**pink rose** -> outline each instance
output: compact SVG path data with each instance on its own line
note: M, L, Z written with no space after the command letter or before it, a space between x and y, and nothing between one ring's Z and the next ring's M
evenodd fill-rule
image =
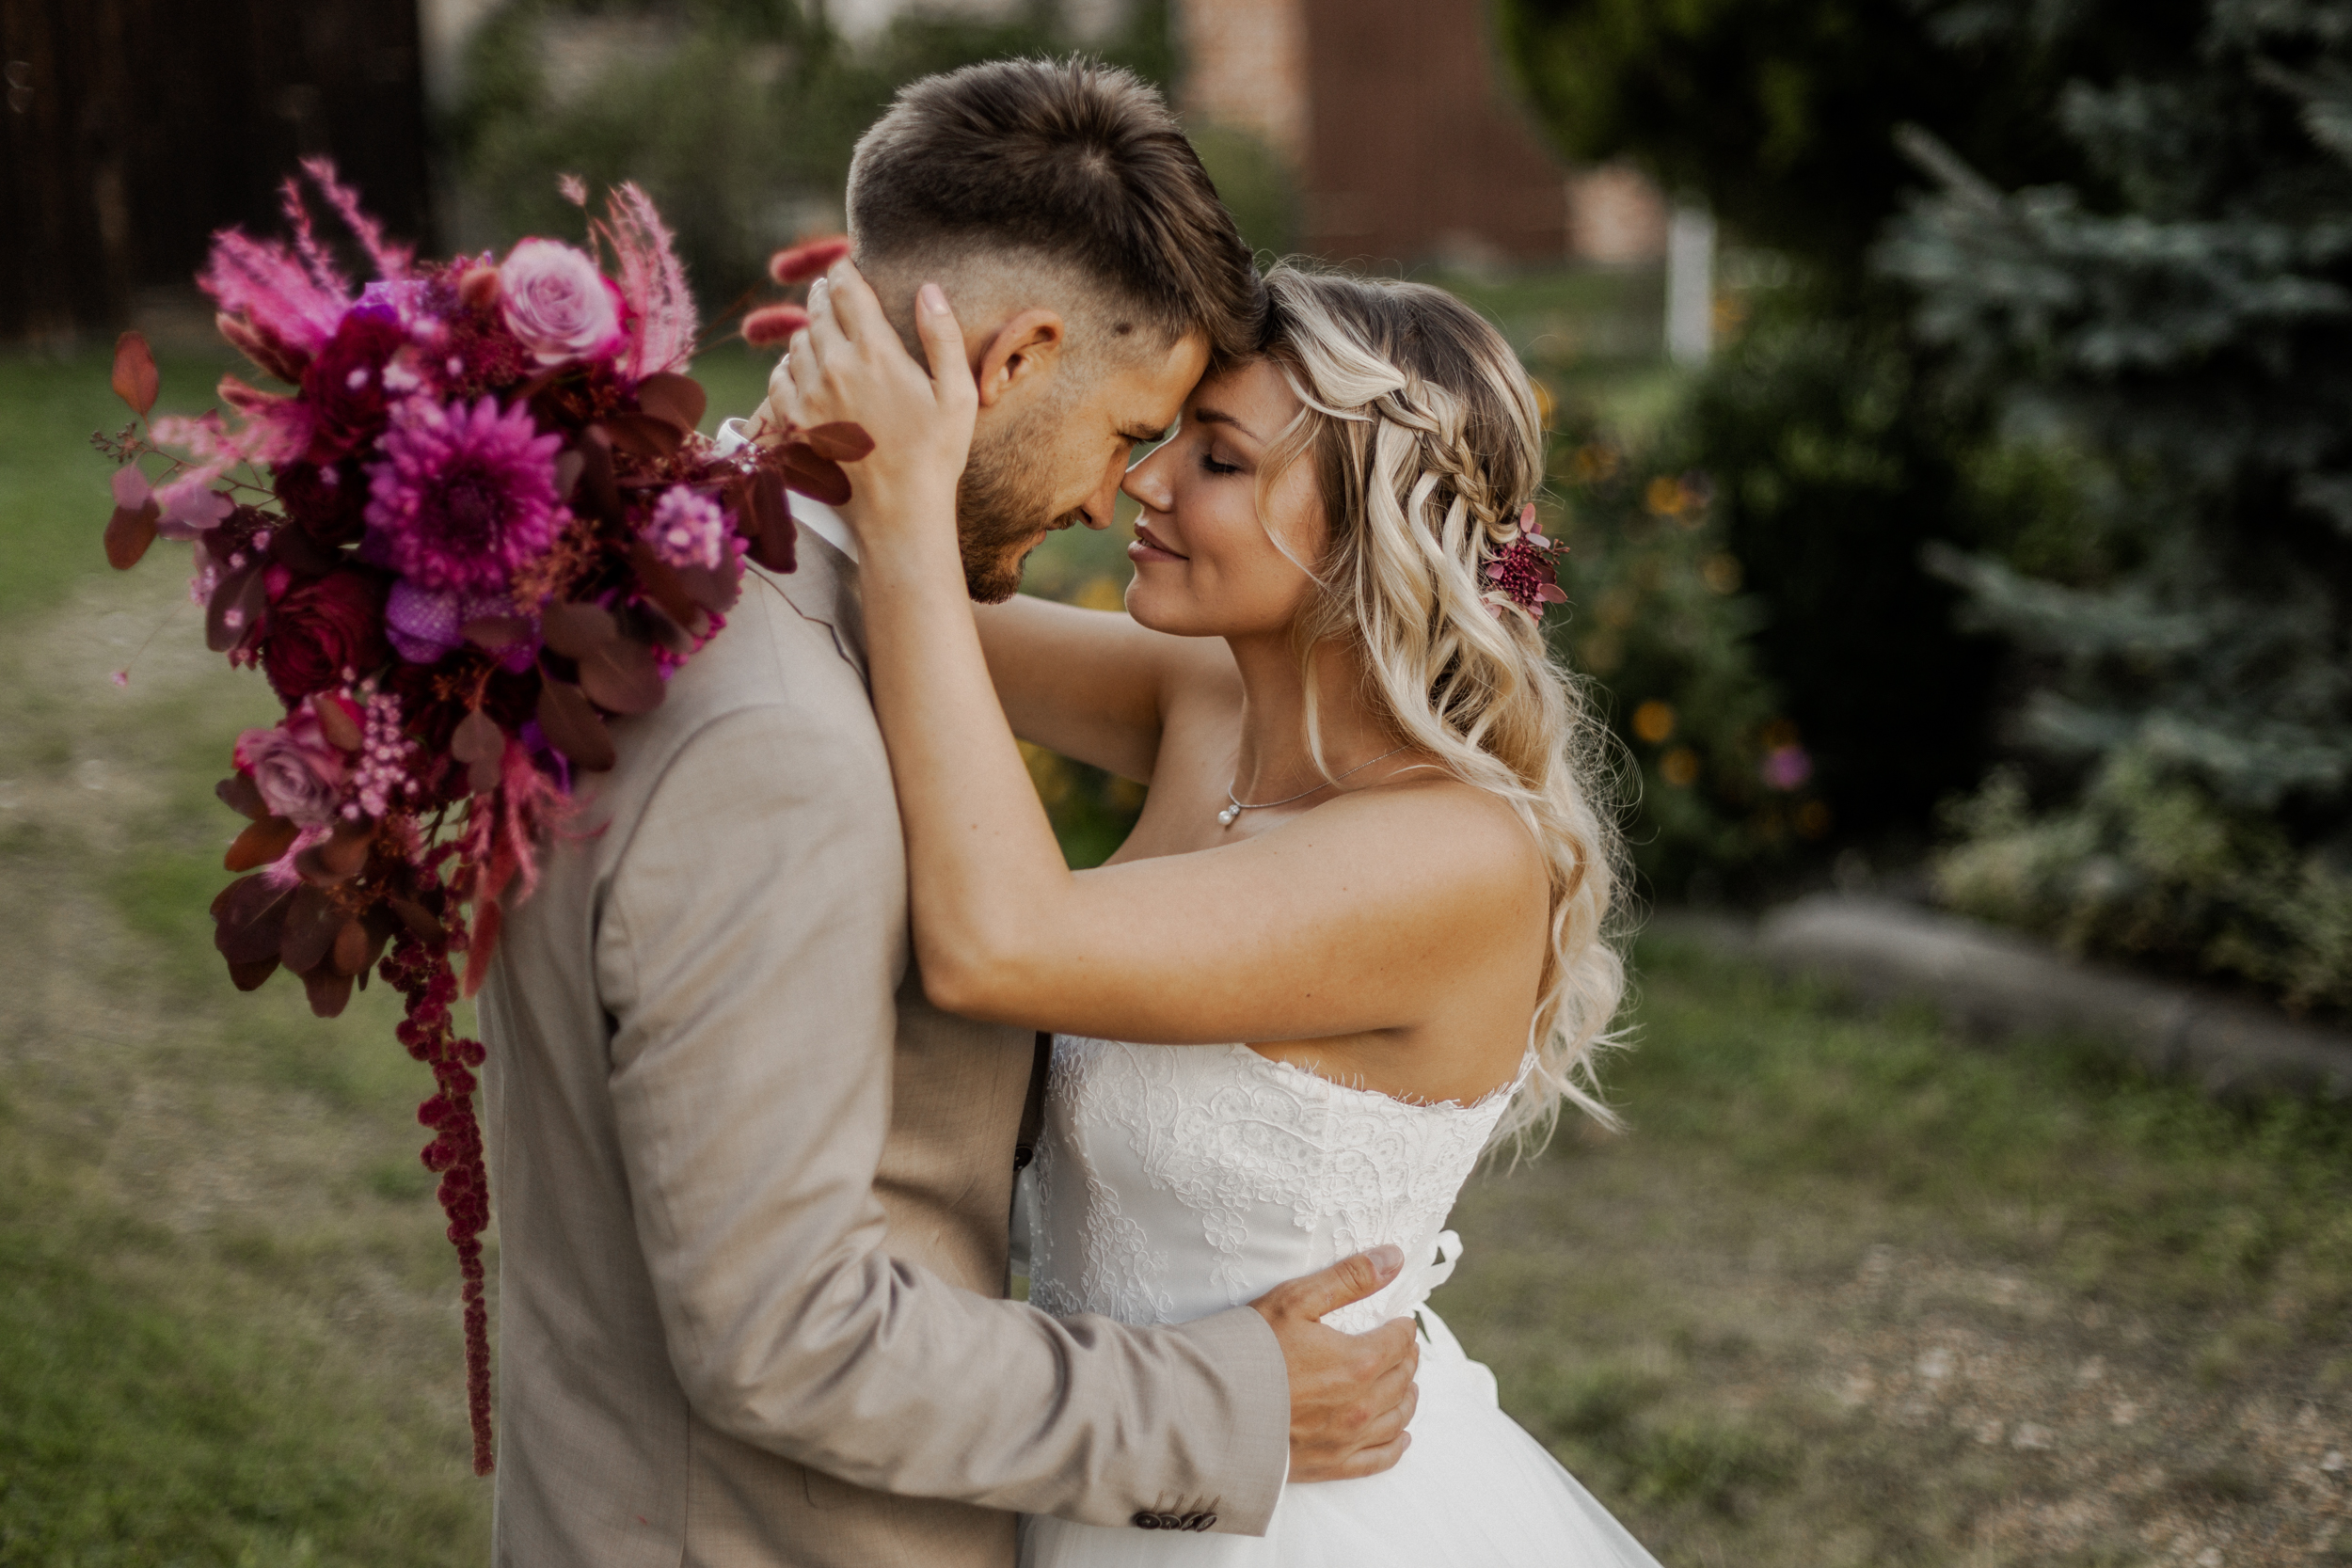
M331 821L350 769L346 755L327 739L311 703L342 700L323 694L295 708L278 728L246 730L235 744L234 765L253 779L267 809L303 827L322 825ZM345 714L350 715L351 705L344 703Z
M543 366L594 356L617 347L621 335L621 301L588 256L559 242L534 238L516 244L499 271L499 294L505 325Z

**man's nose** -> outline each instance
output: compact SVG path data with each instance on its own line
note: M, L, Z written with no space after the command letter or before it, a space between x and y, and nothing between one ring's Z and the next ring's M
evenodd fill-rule
M1122 471L1115 465L1104 482L1082 506L1086 525L1097 532L1108 529L1113 521Z

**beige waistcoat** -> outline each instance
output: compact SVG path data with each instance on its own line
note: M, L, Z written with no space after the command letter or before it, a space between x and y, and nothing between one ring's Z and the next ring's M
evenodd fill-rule
M926 1003L911 960L902 844L884 750L867 701L853 562L803 530L795 575L751 574L727 626L675 677L661 708L613 725L619 766L584 781L533 895L511 910L482 1004L488 1137L500 1238L498 1563L515 1568L783 1564L1009 1567L1014 1510L1089 1522L1263 1531L1285 1473L1288 1394L1279 1348L1247 1307L1172 1329L1134 1329L1093 1317L1059 1321L1004 1298L1013 1150L1033 1058L1029 1033L942 1015Z

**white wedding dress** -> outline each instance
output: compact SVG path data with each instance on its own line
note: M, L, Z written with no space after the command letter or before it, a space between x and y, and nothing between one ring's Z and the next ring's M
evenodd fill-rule
M1059 1037L1054 1044L1045 1131L1036 1156L1029 1259L1031 1301L1058 1315L1095 1313L1139 1324L1186 1321L1250 1301L1275 1285L1383 1242L1402 1245L1408 1264L1387 1289L1324 1320L1352 1333L1412 1313L1423 1330L1412 1446L1391 1470L1369 1479L1285 1486L1265 1536L1088 1526L1039 1515L1022 1521L1022 1568L1658 1568L1652 1557L1498 1404L1495 1381L1423 1303L1451 1271L1460 1244L1442 1224L1504 1110L1509 1086L1470 1104L1419 1105L1337 1084L1243 1047L1162 1047Z

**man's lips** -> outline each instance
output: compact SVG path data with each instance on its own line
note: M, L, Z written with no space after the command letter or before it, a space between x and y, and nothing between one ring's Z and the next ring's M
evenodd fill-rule
M1136 524L1136 543L1130 547L1129 555L1134 556L1138 549L1183 562L1190 558L1174 550L1150 530L1149 526L1139 521Z

